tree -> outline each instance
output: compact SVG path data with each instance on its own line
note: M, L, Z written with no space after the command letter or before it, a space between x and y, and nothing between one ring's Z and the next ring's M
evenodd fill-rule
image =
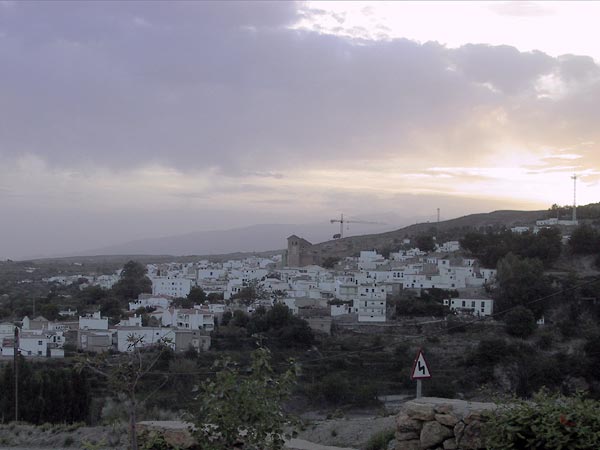
M242 304L246 305L250 305L254 302L259 299L266 299L268 296L266 292L262 286L260 286L257 280L251 280L248 285L242 288L238 293L234 294L231 298L233 300L239 300Z
M589 225L584 224L577 227L573 232L569 240L569 245L574 254L591 254L600 252L600 237L597 231Z
M545 302L540 301L551 293L551 288L549 280L544 274L544 270L543 265L539 259L522 258L510 253L499 261L497 268L496 283L496 288L494 292L495 303L495 310L500 313L513 307L519 305L526 305L533 312L536 317L540 317L543 313L545 308Z
M144 344L142 336L130 335L128 339L128 350L126 354L127 361L124 365L120 360L110 360L107 354L98 355L94 358L87 357L78 361L77 366L79 370L88 369L107 379L114 392L124 394L127 400L127 407L129 418L130 450L138 450L137 427L137 411L140 403L144 403L146 399L139 401L138 396L138 391L142 378L146 377L157 364L168 349L169 339L163 339L154 345L154 353L141 351ZM168 376L159 387L166 383Z
M146 276L147 272L146 267L142 264L132 260L126 263L121 273L119 281L113 286L112 290L119 299L124 300L137 299L140 293L152 293L152 281Z
M332 269L340 260L341 259L338 257L329 256L324 258L321 264L322 268Z
M431 252L435 250L435 241L432 235L420 235L415 238L416 245L419 249L420 250L426 252Z
M536 329L536 321L533 313L527 308L523 306L517 306L516 308L510 311L504 316L505 326L507 333L515 337L526 338L530 336Z
M290 424L282 407L282 402L290 395L295 379L293 362L289 363L288 369L282 374L277 374L271 365L270 352L264 348L260 348L252 353L252 361L250 372L247 376L228 359L217 361L214 368L219 370L214 379L209 379L201 384L197 407L192 413L196 428L195 435L201 447L213 450L229 450L241 444L245 450L279 450L283 448L286 436L283 428Z
M195 286L190 289L190 291L187 296L187 299L192 301L195 304L201 304L205 302L207 298L207 296L205 292L201 287Z

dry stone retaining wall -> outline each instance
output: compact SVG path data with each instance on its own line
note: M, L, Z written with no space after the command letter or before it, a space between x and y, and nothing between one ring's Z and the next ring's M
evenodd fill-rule
M497 406L492 403L469 402L461 400L448 399L429 397L425 397L405 403L396 420L396 450L476 450L485 448L485 437L482 433L483 425L486 419L486 413L494 410Z

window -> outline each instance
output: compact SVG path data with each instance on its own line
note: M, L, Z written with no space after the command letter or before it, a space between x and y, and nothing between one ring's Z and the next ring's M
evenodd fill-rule
M462 303L462 307L465 307L466 305L466 303L463 299Z
M485 307L485 303L483 300L481 303L481 308L483 309Z
M42 356L42 351L39 351L37 352L38 356Z
M38 340L38 346L41 346L42 345L42 341L40 340Z
M471 307L475 307L476 306L475 303L477 302L473 301L471 303Z

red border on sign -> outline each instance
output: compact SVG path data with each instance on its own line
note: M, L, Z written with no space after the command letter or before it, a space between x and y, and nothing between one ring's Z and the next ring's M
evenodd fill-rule
M429 365L427 361L421 348L420 348L415 359L414 360L413 365L411 371L411 380L420 379L427 379L431 378L431 370L429 369ZM417 363L419 359L419 356L423 356L423 359L427 368L429 375L427 376L414 377L415 368Z

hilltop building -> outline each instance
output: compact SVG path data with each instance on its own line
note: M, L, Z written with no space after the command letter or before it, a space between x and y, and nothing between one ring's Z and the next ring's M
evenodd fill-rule
M321 261L321 255L319 250L310 242L295 235L293 235L287 238L288 247L287 250L287 267L302 267L312 265L319 265Z

